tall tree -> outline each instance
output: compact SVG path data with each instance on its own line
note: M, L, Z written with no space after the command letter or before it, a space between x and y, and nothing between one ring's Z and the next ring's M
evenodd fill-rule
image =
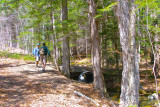
M69 41L69 35L66 33L68 32L67 27L68 14L67 5L67 0L62 0L62 22L63 36L63 60L62 58L63 62L62 72L68 77L70 77L70 56Z
M122 74L121 91L119 107L127 107L133 105L137 106L138 107L139 103L139 84L140 80L139 75L139 66L137 50L136 43L135 35L136 37L135 28L136 17L135 10L135 3L134 5L135 0L118 0L118 14L117 12L118 19L118 23L120 35L120 42L122 47L123 63L123 70Z
M55 24L55 18L53 16L54 11L53 13L52 10L50 15L51 21L51 31L55 33L53 35L52 33L53 46L54 51L53 52L53 56L56 67L57 70L60 71L59 64L58 66L58 61L56 55L56 47L57 49L56 44L56 39L55 41L56 37L55 39L56 35L56 32L54 31L55 27L54 22ZM53 11L52 3L51 1L51 7Z
M100 50L100 40L98 28L98 23L96 17L95 19L96 13L96 0L89 0L89 6L90 18L89 16L90 20L90 27L91 33L90 31L91 36L92 46L92 68L94 72L94 87L95 89L100 91L101 96L106 96L107 91L105 85L104 79L101 68L101 60L100 55L101 57Z
M155 44L154 46L155 50L154 56L155 64L155 71L157 75L155 76L160 76L159 67L159 46L158 41L159 43L159 37L157 33L156 33L154 38ZM157 27L158 27L158 24L154 25Z
M17 41L16 28L16 24L15 20L16 18L14 16L13 14L12 19L10 22L11 32L12 46L13 47L15 47L16 49L17 45Z

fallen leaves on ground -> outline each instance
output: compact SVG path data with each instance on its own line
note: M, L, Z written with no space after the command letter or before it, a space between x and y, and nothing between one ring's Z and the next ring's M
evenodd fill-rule
M109 101L105 99L101 99L98 95L98 92L93 89L93 85L89 84L81 83L75 80L71 80L62 75L53 68L52 65L47 65L45 73L41 72L41 67L37 68L33 62L26 62L22 60L18 60L7 58L1 58L0 61L0 106L9 107L62 107L96 107L96 105L91 101L83 97L81 97L75 94L74 91L77 91L91 98L99 104L104 107L110 107L111 105Z

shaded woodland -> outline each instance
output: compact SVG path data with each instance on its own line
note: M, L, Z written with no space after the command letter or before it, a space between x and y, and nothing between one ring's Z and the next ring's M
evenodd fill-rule
M57 70L69 78L71 77L71 72L73 72L72 66L87 66L91 67L94 77L93 85L95 89L99 91L101 97L109 97L107 90L107 83L103 74L107 73L102 69L111 69L122 70L117 74L122 76L121 81L121 90L119 106L122 107L135 106L139 106L139 93L141 76L140 75L140 71L144 69L149 71L149 75L153 76L155 81L155 92L157 96L157 100L159 105L158 91L159 87L157 80L160 74L159 69L159 54L160 14L160 0L84 0L0 0L0 51L5 51L15 53L27 54L32 56L32 51L38 42L42 46L43 41L47 44L52 56L52 60ZM77 60L86 60L81 62ZM61 65L63 69L59 69Z

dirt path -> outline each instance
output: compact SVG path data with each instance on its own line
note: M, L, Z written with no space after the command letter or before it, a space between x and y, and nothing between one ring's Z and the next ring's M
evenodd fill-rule
M103 100L99 99L97 94L98 93L93 90L92 84L88 84L80 83L77 81L68 79L64 76L59 74L59 72L55 71L51 65L47 65L46 70L46 72L41 72L41 68L36 68L34 63L28 62L26 62L22 60L18 60L6 58L1 58L0 61L0 107L95 107L96 105L91 101L83 97L78 96L73 92L76 91L80 92L90 97L91 98L101 106L108 107L109 107L109 105L108 101L103 99Z

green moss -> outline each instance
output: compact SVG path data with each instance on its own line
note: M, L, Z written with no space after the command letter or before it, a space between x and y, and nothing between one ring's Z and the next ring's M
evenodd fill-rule
M138 107L135 105L130 105L127 107Z
M140 94L147 94L147 92L141 89L139 91Z
M35 58L31 56L27 55L28 56L23 56L22 59L27 60L35 60Z
M9 53L8 56L10 58L17 59L21 59L21 55L19 54L13 53Z

